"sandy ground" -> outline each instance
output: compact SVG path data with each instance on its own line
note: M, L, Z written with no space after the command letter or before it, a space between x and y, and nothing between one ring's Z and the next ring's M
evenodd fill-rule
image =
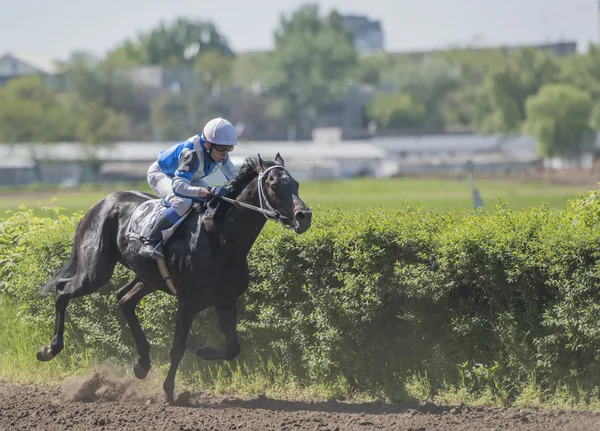
M117 378L96 374L90 377L69 379L60 386L39 387L0 382L0 430L261 430L400 430L404 431L463 430L600 430L600 412L568 412L531 409L436 406L432 404L413 406L399 404L289 401L260 397L252 399L207 396L200 393L183 393L178 398L177 405L171 406L164 404L160 387L141 386L134 378Z

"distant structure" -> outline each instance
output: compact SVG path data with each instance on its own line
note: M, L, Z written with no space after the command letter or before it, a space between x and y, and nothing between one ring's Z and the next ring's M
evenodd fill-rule
M524 48L530 48L548 51L559 57L565 57L577 53L577 41L560 41L558 42L554 42L535 44L512 45L490 46L461 46L451 47L421 51L402 51L390 52L394 55L420 55L425 56L454 50L459 51L478 51L483 52L492 50L503 49L509 51L515 51Z
M355 47L359 53L370 53L384 50L384 40L383 33L380 21L371 20L367 17L362 15L343 15L342 20L343 24L347 31L353 35Z
M533 45L527 45L512 47L506 47L509 51L513 51L522 48L526 47L549 51L553 53L556 57L563 57L571 55L577 53L577 41L561 41L559 42L555 42Z
M598 36L597 43L600 43L600 0L599 0L597 4L597 8L598 8L596 13L597 15L597 24Z
M45 59L7 52L7 53L0 55L0 86L4 85L10 80L19 76L34 75L40 75L44 81L49 82L56 76L58 71L56 65L53 61Z

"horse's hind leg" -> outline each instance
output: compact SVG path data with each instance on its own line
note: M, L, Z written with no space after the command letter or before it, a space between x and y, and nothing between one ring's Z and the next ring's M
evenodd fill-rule
M37 359L41 361L48 361L52 359L64 349L64 328L66 311L69 301L73 298L81 297L92 293L96 291L102 286L108 283L113 273L116 261L112 260L108 254L100 252L95 255L87 259L83 256L79 256L77 271L73 278L69 280L62 280L57 283L56 290L57 290L55 302L56 318L54 335L49 346L44 346L37 351Z
M226 349L218 349L211 346L206 346L198 348L196 352L197 355L206 360L232 360L240 353L241 349L238 338L237 331L237 311L235 303L234 303L227 307L221 306L215 307L216 312L220 327L226 338Z
M134 374L139 379L145 378L151 366L149 357L150 345L145 336L135 313L135 309L140 300L148 294L155 290L137 279L135 279L119 290L119 293L123 293L119 299L119 303L126 318L136 344L136 349L138 357L134 366ZM130 286L134 284L132 288Z

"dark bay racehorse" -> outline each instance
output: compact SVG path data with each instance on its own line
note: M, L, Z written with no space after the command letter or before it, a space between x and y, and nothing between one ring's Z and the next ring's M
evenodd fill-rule
M210 346L199 348L196 353L205 360L233 360L241 352L236 329L236 298L244 293L249 283L248 254L268 218L279 221L300 235L311 226L312 213L298 195L299 184L285 168L283 159L278 153L274 162L266 162L261 159L246 159L237 178L228 184L231 201L221 201L213 218L205 218L196 206L164 246L163 253L178 299L175 330L170 357L170 367L163 386L168 402L174 403L174 382L177 369L185 350L187 337L195 315L202 310L214 305L221 329L226 339L226 349L218 349ZM129 220L139 204L156 197L149 194L131 191L113 192L93 205L77 226L71 254L64 266L40 289L46 291L56 289L56 319L54 335L49 346L41 347L37 354L39 361L50 361L62 350L66 308L71 299L91 294L110 281L116 264L120 263L134 272L136 276L117 292L117 297L133 334L138 355L134 368L135 377L145 378L150 368L149 346L135 313L136 306L143 297L157 290L172 294L153 259L137 255L140 245L139 240L131 240L126 237Z

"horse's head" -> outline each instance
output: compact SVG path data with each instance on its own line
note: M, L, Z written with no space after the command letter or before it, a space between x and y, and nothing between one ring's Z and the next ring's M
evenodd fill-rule
M278 152L275 158L275 163L271 162L267 163L258 154L258 160L260 172L258 179L259 194L263 204L282 215L281 222L288 227L293 228L296 233L300 234L306 231L310 228L312 220L312 212L304 202L299 198L299 184L287 170L284 166L284 160Z

